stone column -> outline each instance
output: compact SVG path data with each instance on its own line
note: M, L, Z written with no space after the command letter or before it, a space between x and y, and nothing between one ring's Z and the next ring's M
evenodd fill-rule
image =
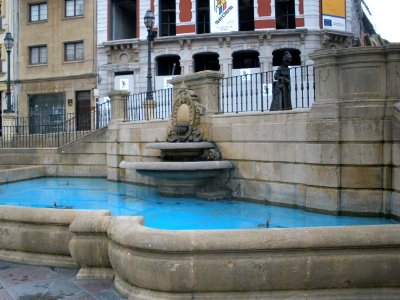
M129 91L121 90L115 90L110 93L109 96L111 100L111 122L113 123L117 122L121 122L125 120L125 112L127 105L127 100L130 93Z
M3 142L8 143L12 140L16 133L16 127L17 114L14 112L9 112L7 113L3 112L2 117L2 137Z
M309 56L315 61L316 101L311 110L307 130L308 147L307 152L308 161L313 164L309 169L310 178L314 178L307 190L307 205L314 208L365 213L389 213L390 195L392 188L392 147L393 141L391 133L394 104L399 95L399 77L396 73L400 60L400 45L388 45L390 46L326 50L319 50ZM322 194L324 197L324 207L317 207Z
M120 155L119 142L119 133L120 127L118 123L122 123L125 119L125 110L127 106L127 99L130 93L129 91L116 90L110 93L109 96L111 99L111 119L110 123L108 127L107 138L107 179L112 180L118 181L121 176L121 171L119 168L119 164L122 160L122 156Z

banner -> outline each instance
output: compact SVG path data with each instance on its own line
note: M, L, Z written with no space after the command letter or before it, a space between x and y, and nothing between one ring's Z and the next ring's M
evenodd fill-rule
M325 29L329 29L345 31L346 29L346 0L323 0L322 4L322 8L323 28Z
M238 31L238 0L210 0L210 32L212 33L219 32L223 32Z

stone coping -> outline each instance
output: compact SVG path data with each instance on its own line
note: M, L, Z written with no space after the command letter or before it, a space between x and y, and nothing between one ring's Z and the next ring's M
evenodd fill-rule
M119 164L120 168L129 169L143 170L156 171L190 171L209 170L213 170L230 169L234 167L233 163L229 161L204 161L184 162L180 161L174 162L129 162L123 161Z
M88 214L98 216L106 216L111 214L109 210L86 210L66 209L44 208L25 207L13 206L0 206L0 221L20 222L27 223L55 224L63 224L68 225L72 222L78 217L88 215Z
M112 240L126 247L148 251L175 252L193 252L200 251L212 252L268 250L269 251L290 250L330 249L382 247L400 247L400 225L381 225L359 226L323 227L284 228L233 230L182 230L178 231L168 230L162 230L144 227L144 217L117 217L111 221L108 233Z

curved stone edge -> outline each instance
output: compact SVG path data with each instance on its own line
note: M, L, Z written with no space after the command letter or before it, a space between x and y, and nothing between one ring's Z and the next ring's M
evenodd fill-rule
M47 254L30 253L26 252L18 251L12 251L0 249L0 260L16 263L19 263L31 265L50 266L68 268L78 268L78 266L70 256L51 255Z
M69 245L72 235L69 226L75 219L80 217L85 218L111 215L109 210L81 210L59 209L33 208L14 206L0 206L0 250L11 255L2 256L3 260L24 263L74 267L78 266L71 256ZM104 238L108 241L106 234L104 234Z
M70 224L77 217L81 215L109 215L112 213L108 210L85 210L67 209L45 208L39 208L16 206L0 206L0 221L8 221L29 223L58 224Z
M400 287L400 225L310 228L292 229L228 230L206 231L174 231L150 229L143 226L143 218L134 217L112 219L108 232L110 238L109 251L110 260L117 276L130 286L159 292L178 293L233 293L325 289L393 287Z
M235 167L232 162L224 160L221 161L208 161L180 162L181 161L174 162L159 162L161 161L153 162L130 162L122 161L119 166L120 168L129 169L141 170L156 171L187 171L210 170L218 170L231 169Z
M113 218L108 229L108 235L114 242L127 247L152 251L180 252L203 251L224 251L265 250L272 251L290 249L308 249L313 248L330 249L361 247L400 247L400 225L379 225L361 226L286 228L227 230L162 230L144 227L144 217L119 217Z
M277 291L260 292L226 293L171 293L159 292L145 289L131 285L118 276L116 276L114 281L116 289L125 296L129 296L129 299L142 300L162 299L167 300L189 300L193 299L212 300L218 299L241 300L253 299L266 300L308 299L309 300L332 299L333 292L336 300L338 298L349 299L375 299L379 300L396 299L400 292L400 288L381 288L359 289L343 289L311 290Z
M109 239L107 235L107 230L112 217L110 216L105 216L93 215L91 216L79 216L70 224L69 229L72 234L72 237L69 242L69 250L74 261L80 266L80 270L77 275L77 279L112 279L114 276L114 271L111 266L108 253L108 249Z

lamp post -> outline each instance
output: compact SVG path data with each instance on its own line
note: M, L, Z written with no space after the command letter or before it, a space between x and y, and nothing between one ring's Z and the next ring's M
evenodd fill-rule
M7 53L7 89L6 93L7 101L7 108L3 111L10 113L10 112L14 112L12 107L11 100L10 78L10 55L14 42L14 40L10 32L7 32L5 37L4 39L4 43Z
M154 25L155 18L153 13L151 10L147 10L145 15L144 18L144 23L147 29L148 33L147 40L148 38L148 64L147 85L147 100L153 100L152 85L151 62L151 41L153 40L152 29Z

